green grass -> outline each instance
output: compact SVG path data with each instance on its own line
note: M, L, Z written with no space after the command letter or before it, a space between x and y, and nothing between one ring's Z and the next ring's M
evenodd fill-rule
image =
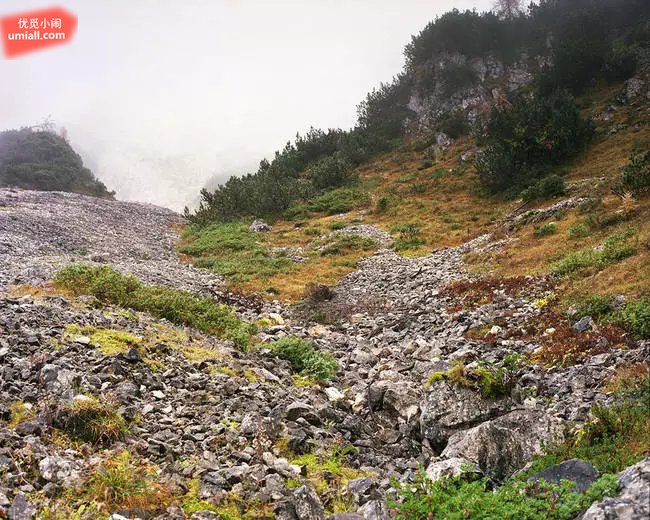
M635 235L633 229L627 229L614 234L607 238L599 249L586 249L571 253L556 261L551 266L551 271L555 274L562 276L578 273L588 270L593 270L598 271L609 265L619 262L635 254L637 249L631 238Z
M576 320L585 316L590 316L597 321L601 323L613 323L623 328L637 337L644 339L650 338L650 298L642 298L628 302L624 306L620 311L615 311L612 306L613 297L596 294L589 294L574 300L574 305L576 309Z
M295 220L304 219L315 213L324 213L330 215L348 212L352 210L368 206L371 202L371 198L368 192L358 188L350 187L344 187L325 192L325 193L306 202L293 205L285 211L285 217L289 220Z
M474 478L467 476L432 481L420 474L413 484L401 484L395 481L394 486L403 502L389 504L397 510L396 520L428 520L432 518L451 520L479 519L522 520L569 520L604 496L616 495L617 479L615 475L604 475L583 494L569 492L573 483L566 483L561 486L539 483L529 484L520 480L513 480L493 491L487 478Z
M255 278L269 278L278 273L287 272L292 267L293 263L289 258L271 255L266 246L264 234L248 232L248 225L240 223L218 223L203 227L192 226L186 229L183 235L184 244L179 247L180 252L193 258L196 266L214 270L224 276L230 281L235 282L247 281Z
M551 235L557 233L557 225L552 222L537 226L534 227L534 235L539 238Z
M322 352L316 349L312 343L296 337L286 337L269 344L269 347L274 354L290 363L294 372L309 376L313 376L321 380L326 380L330 379L335 375L338 368L338 364L335 358L331 354Z
M110 266L99 266L76 264L64 268L57 273L54 280L56 285L69 291L76 295L92 295L102 302L113 304L139 311L149 312L155 317L167 319L176 324L190 326L211 334L215 334L225 339L232 340L238 347L243 348L249 344L251 336L255 331L255 326L238 318L231 307L217 303L211 298L196 296L188 292L165 287L144 285L135 277L121 274Z
M377 242L371 238L354 235L335 235L329 239L331 240L320 250L320 256L335 256L344 255L354 251L369 251L377 247Z

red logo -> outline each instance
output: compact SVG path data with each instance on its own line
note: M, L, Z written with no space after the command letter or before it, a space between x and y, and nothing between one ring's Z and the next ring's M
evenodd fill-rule
M5 16L0 19L0 23L5 57L11 58L34 51L66 43L72 39L77 27L77 17L59 6L51 8Z

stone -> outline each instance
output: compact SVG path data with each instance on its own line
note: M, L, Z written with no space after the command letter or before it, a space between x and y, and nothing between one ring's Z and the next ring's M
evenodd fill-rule
M293 496L293 503L298 520L325 520L326 518L323 506L316 492L310 487L310 486L304 485L294 491Z
M32 504L28 502L23 494L19 492L15 497L7 512L7 516L8 520L29 520L33 518L36 513L36 508Z
M341 391L334 387L328 387L324 389L324 391L327 396L329 401L331 402L335 402L340 400L344 398L345 396Z
M271 231L272 228L262 220L257 219L253 221L249 227L249 231L258 233L263 232L267 232Z
M139 352L137 348L133 347L130 347L124 354L124 359L130 362L134 363L140 361L142 359Z
M42 478L46 481L61 485L66 488L71 488L78 484L82 481L82 476L80 472L81 464L75 460L56 456L48 456L39 461L39 470Z
M468 472L480 473L477 467L472 463L466 459L457 457L453 457L448 459L437 460L430 463L426 470L427 477L433 481L439 480L446 477L456 477Z
M197 511L190 516L190 520L220 520L222 517L218 514L208 510L200 510L202 511Z
M468 430L455 433L450 437L447 445L441 454L442 458L463 458L475 464L484 474L497 481L503 481L527 463L536 454L540 453L544 443L555 441L562 437L562 421L547 414L541 410L515 410L502 416L482 423Z
M493 399L485 399L477 392L471 389L459 387L440 380L432 385L422 405L422 412L420 418L420 427L423 437L428 439L434 449L439 450L443 449L449 436L456 431L486 420L503 413L513 405L511 398Z
M529 478L529 482L543 480L552 484L559 484L563 480L571 480L574 484L573 491L580 493L585 491L599 478L599 472L588 462L578 459L571 459L550 467L540 472L533 475Z
M619 473L619 485L621 489L620 493L614 497L607 497L602 500L591 505L584 514L579 517L580 520L611 520L618 519L623 520L646 519L650 517L650 458L646 456L644 460Z
M572 325L572 329L578 332L584 332L593 328L595 324L591 316L585 316L579 320Z

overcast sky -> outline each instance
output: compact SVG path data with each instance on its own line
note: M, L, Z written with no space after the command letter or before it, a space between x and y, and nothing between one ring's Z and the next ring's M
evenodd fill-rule
M0 0L0 16L58 5L78 15L78 30L73 42L11 60L0 58L0 129L36 124L49 116L67 131L71 142L97 176L123 199L145 201L179 209L192 200L210 176L228 177L231 173L255 169L260 159L281 147L287 140L313 126L350 128L355 122L356 106L375 85L389 80L403 68L402 47L432 19L453 7L489 10L493 0L63 0L51 3L32 0Z

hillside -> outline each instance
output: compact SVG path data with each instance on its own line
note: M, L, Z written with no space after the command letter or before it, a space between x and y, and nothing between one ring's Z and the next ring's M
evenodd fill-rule
M650 80L646 3L628 0L622 15L610 0L548 1L526 14L450 13L431 23L407 47L404 73L362 102L359 125L350 131L313 129L261 163L257 171L202 193L202 207L183 216L163 208L71 193L0 189L0 519L286 520L571 519L593 520L647 518L650 514ZM605 30L597 47L594 34L568 31L580 21ZM568 55L579 73L571 77L562 66Z
M30 128L23 128L19 130L6 130L0 133L0 186L10 186L34 190L59 191L72 192L101 197L110 198L114 197L114 192L109 192L105 185L97 179L88 168L84 167L81 157L75 152L66 139L48 130L34 130Z

